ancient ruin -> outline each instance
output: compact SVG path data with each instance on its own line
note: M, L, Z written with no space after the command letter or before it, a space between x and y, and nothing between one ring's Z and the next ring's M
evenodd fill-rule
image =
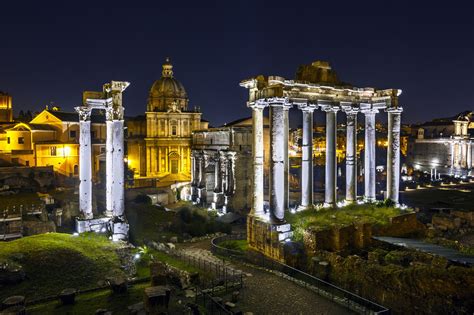
M129 82L111 81L111 83L104 84L102 92L84 92L84 105L75 108L80 118L80 157L79 166L80 170L79 201L80 211L85 218L76 220L76 230L80 233L90 231L100 232L111 231L113 241L128 239L128 224L125 217L124 210L124 112L122 104L122 93L130 84ZM106 116L106 131L107 135L106 144L106 208L105 217L93 218L92 199L92 181L90 115L93 109L105 110Z
M258 248L265 245L262 238L267 233L277 232L278 238L267 237L279 242L289 239L291 235L289 224L285 224L285 213L288 209L288 197L289 193L288 180L288 147L289 109L296 105L303 113L303 147L300 209L313 206L313 169L312 148L313 114L316 109L326 112L326 154L324 207L336 207L338 202L337 197L336 123L337 113L342 112L346 114L347 124L346 196L345 203L353 203L357 201L356 180L356 137L357 113L362 113L365 117L365 136L364 177L365 185L363 201L373 203L376 199L375 138L375 118L377 113L384 111L388 113L387 187L386 198L398 205L400 164L400 121L402 109L397 102L402 90L396 89L378 90L370 87L358 88L339 81L335 73L327 62L317 61L309 65L301 66L297 73L295 81L276 76L264 77L260 76L242 81L240 85L249 90L248 107L252 109L253 121L253 158L254 162L253 195L253 203L248 222L248 238L251 245ZM270 153L270 170L269 213L264 212L264 181L263 112L268 106L270 115ZM263 225L263 230L257 227Z

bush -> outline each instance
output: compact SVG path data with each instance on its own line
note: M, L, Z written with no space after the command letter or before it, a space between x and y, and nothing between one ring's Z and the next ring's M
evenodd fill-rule
M228 224L220 223L216 221L216 217L211 213L203 209L195 208L183 207L178 210L175 218L171 226L171 230L176 233L184 234L188 234L194 237L197 237L216 232L231 233L231 226Z
M151 198L146 195L142 194L140 194L135 198L135 202L141 204L146 204L151 205L152 203L152 202Z

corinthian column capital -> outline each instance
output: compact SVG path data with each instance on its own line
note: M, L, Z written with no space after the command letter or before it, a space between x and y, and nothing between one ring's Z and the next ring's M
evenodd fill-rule
M79 120L82 121L89 121L90 119L91 112L91 108L90 108L86 106L77 106L79 107L75 107L76 112L78 112L79 116Z

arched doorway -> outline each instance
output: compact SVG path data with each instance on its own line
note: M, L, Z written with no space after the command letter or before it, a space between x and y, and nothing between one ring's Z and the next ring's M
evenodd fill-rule
M179 166L180 156L177 152L173 151L169 153L169 169L172 175L173 174L178 174L179 172Z

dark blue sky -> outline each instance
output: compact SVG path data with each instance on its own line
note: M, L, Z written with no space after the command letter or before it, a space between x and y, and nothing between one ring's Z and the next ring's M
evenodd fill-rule
M247 94L238 84L240 80L260 74L293 78L297 65L319 60L329 60L341 79L360 87L399 88L403 90L401 101L405 109L404 122L424 121L436 117L453 115L458 112L473 109L474 71L474 17L467 1L452 1L439 5L432 2L411 1L407 3L390 1L365 2L352 0L349 5L342 1L220 1L155 1L151 2L139 1L98 1L88 4L83 1L36 1L32 4L22 1L7 1L1 4L0 25L0 89L13 95L15 109L39 110L52 101L68 111L80 103L83 90L96 90L111 79L131 81L132 85L125 92L126 115L142 114L145 110L148 92L154 80L159 79L164 58L170 56L174 65L175 77L183 83L190 98L190 106L200 106L205 118L218 125L250 114L245 105Z

